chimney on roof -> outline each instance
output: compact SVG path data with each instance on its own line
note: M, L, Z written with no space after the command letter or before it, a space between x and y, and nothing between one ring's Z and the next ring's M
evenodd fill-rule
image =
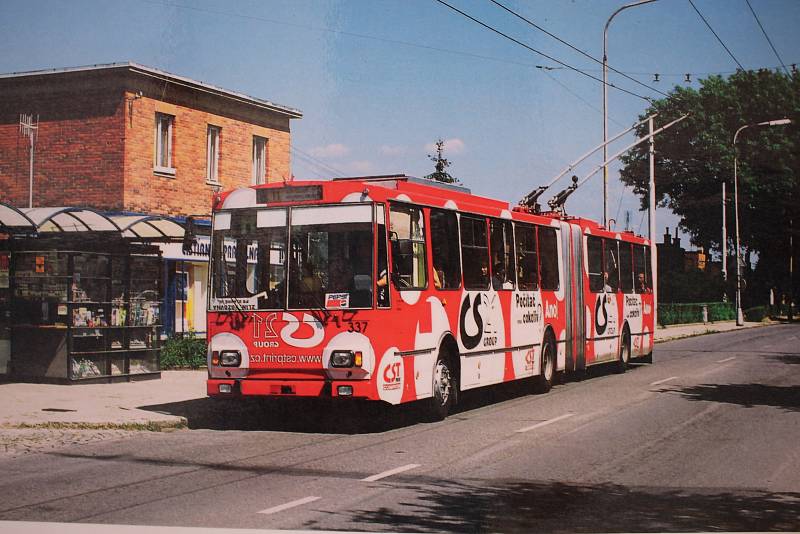
M680 248L681 239L680 238L678 235L678 227L676 227L675 230L675 235L673 241L674 245L676 248Z
M665 227L665 232L663 236L663 243L668 246L671 245L671 235L669 229L669 227Z

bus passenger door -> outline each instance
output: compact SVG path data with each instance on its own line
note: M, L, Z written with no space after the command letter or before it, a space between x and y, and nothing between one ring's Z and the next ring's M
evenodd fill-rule
M568 339L571 332L571 351L572 363L569 354L567 368L570 369L570 362L574 365L573 370L583 370L586 366L585 356L586 336L586 313L584 303L583 265L583 235L580 226L562 223L569 228L563 231L562 235L571 234L571 246L565 248L565 263L569 272L567 284L568 298L568 309L571 314L568 324L572 327L570 331L568 326Z

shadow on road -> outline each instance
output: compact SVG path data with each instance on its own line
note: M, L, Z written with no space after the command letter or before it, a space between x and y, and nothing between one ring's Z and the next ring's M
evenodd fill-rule
M679 388L664 388L660 392L678 393L693 401L707 401L739 405L744 407L751 408L757 406L769 406L783 409L789 411L800 411L800 386L777 386L758 384L702 384L702 385Z
M512 481L500 482L476 481L467 483L452 481L408 487L417 495L402 502L403 507L355 511L350 518L352 522L367 529L390 525L392 530L408 532L436 531L477 532L568 532L737 531L800 530L800 493L722 492L712 489L665 489L621 486L613 484L584 485L544 482ZM318 525L311 523L304 528L313 528Z
M190 429L303 432L307 433L346 434L377 433L404 427L427 421L422 402L396 406L374 402L370 403L347 399L329 399L248 397L228 399L203 398L171 403L138 407L139 409L185 417ZM530 378L469 391L461 393L459 403L453 412L453 416L491 405L527 396L534 390ZM611 374L613 369L609 366L596 366L583 373L570 375L566 382L573 382ZM630 369L634 371L639 365L633 364Z

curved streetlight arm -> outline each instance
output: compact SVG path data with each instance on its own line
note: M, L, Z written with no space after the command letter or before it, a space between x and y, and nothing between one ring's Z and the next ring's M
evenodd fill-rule
M608 126L608 72L607 49L607 35L610 24L614 17L621 12L626 9L653 2L657 0L638 0L624 5L615 10L608 19L604 27L603 36L603 55L602 59L603 89L603 104L602 108L603 114L603 160L607 160ZM603 166L603 224L607 225L608 183L608 166Z

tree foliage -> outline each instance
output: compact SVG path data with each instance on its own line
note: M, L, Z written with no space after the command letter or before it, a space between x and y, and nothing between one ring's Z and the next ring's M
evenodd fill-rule
M734 219L733 211L734 134L741 126L785 118L791 119L793 124L781 126L752 126L742 131L737 138L740 238L743 251L757 254L763 271L777 278L788 272L788 241L790 221L800 226L800 173L800 73L785 74L768 70L740 71L727 78L714 76L701 80L700 90L676 86L668 97L654 102L641 118L657 112L656 128L690 112L690 117L656 136L656 201L659 206L668 207L681 218L680 225L691 237L692 242L709 250L720 250L722 221L721 190L724 181L727 185L728 252L733 255ZM622 180L641 196L643 210L648 206L648 147L644 142L621 158L625 166L621 172ZM639 136L647 135L647 124L636 129ZM787 281L775 279L770 284L779 284Z
M435 171L424 178L445 183L460 183L458 179L450 175L446 170L451 164L451 162L443 156L444 148L444 142L442 139L438 139L436 143L436 155L428 155L428 157L435 165Z

